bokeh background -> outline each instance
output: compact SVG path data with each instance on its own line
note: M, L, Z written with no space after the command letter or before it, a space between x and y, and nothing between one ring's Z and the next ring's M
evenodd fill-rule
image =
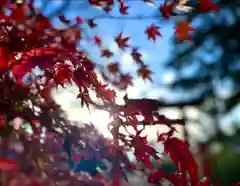
M109 61L100 57L99 49L86 39L82 40L79 44L79 48L84 48L96 63L99 71L110 62L119 61L123 71L135 74L134 86L128 88L127 92L130 98L140 98L144 97L162 100L176 105L180 102L185 102L184 106L172 108L168 107L162 108L159 112L171 118L186 118L188 122L186 128L178 128L177 136L188 140L191 145L192 151L196 156L201 152L203 159L197 159L201 167L201 171L211 175L215 182L228 186L240 180L240 109L239 105L240 97L240 0L222 0L217 2L221 9L221 13L212 13L204 14L190 13L186 16L192 20L192 26L197 30L193 35L193 42L176 43L174 37L174 25L177 19L167 21L160 18L158 6L164 2L162 0L154 1L157 6L147 6L140 0L125 0L129 8L129 14L123 17L114 9L109 16L100 9L90 6L87 0L35 0L36 6L44 10L46 14L51 16L51 12L61 10L69 19L74 18L78 15L84 18L96 18L97 27L92 30L84 24L81 29L85 38L90 38L96 34L102 38L104 46L114 52L115 56ZM86 108L81 108L80 101L76 100L77 87L69 86L64 89L59 87L54 93L55 99L64 109L72 121L92 122L106 137L111 137L106 125L111 121L107 112L91 108L91 112ZM130 44L140 48L144 61L154 72L152 79L154 83L144 81L137 77L136 66L131 58L130 51L120 51L113 40L121 31L127 36L131 36ZM149 42L144 32L145 28L153 23L159 26L162 37L155 42ZM157 131L164 131L165 127L159 126L147 127L146 133L150 141L154 141ZM169 172L174 169L173 165L166 158L165 162L158 165ZM117 91L117 102L122 105L125 92ZM137 177L132 175L132 184L140 185ZM58 20L53 19L54 24L60 27L64 27ZM161 146L156 147L161 151ZM194 4L195 0L190 2Z

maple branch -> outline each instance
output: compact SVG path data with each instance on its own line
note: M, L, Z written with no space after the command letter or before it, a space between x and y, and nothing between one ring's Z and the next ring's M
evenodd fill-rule
M167 107L165 108L179 107L181 108L187 106L197 106L201 104L204 100L204 98L202 97L198 98L196 98L192 100L182 102L180 101L181 102L168 103L161 100L159 101L156 100L158 103L159 108L162 108ZM112 107L124 108L126 106L124 105L116 105L118 104L114 105L109 103L105 103L104 105L99 104L93 101L92 100L90 104L99 109L109 110ZM135 99L136 100L142 100L140 99ZM134 99L130 99L130 100L134 100Z
M183 119L172 119L168 120L164 119L162 121L160 120L155 121L151 122L149 122L139 121L139 124L137 125L149 126L158 125L162 125L166 126L166 122L168 122L168 121L172 123L169 125L175 125L182 124L186 121ZM128 122L124 122L124 125L127 126L132 126L132 124ZM163 116L164 118L164 115Z

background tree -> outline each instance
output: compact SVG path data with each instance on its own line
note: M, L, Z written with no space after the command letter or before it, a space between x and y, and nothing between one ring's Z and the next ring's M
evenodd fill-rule
M171 60L167 62L167 66L175 70L177 75L176 80L170 86L173 88L188 90L191 95L194 91L194 96L204 97L207 103L203 109L204 110L215 118L220 118L216 115L226 114L224 113L231 111L238 103L239 86L238 85L238 76L239 72L237 66L238 62L238 44L239 18L237 6L238 2L234 1L230 3L228 2L222 1L218 4L221 8L221 12L216 14L210 14L189 16L196 25L197 30L193 35L193 44L188 44L180 46L176 45L173 50L175 54ZM222 95L223 89L225 89L229 95ZM203 25L203 20L205 20Z
M175 43L172 50L175 55L166 63L167 68L174 70L176 76L174 81L167 86L173 90L177 91L177 90L185 92L183 97L189 100L196 97L202 98L202 103L197 107L200 111L202 113L199 119L205 129L211 129L211 133L206 133L209 139L209 148L213 141L220 141L225 143L231 141L225 132L226 126L223 130L222 125L226 125L225 120L221 120L225 117L228 116L234 117L234 110L238 109L240 91L239 82L239 36L238 34L240 29L239 18L239 1L219 1L218 4L221 10L219 13L205 14L200 15L195 13L187 16L189 20L191 20L197 31L192 35L193 43L191 44L187 43L180 46ZM233 174L225 175L223 176L229 181L226 185L230 184L231 176ZM223 167L220 168L215 164L216 171L220 171ZM211 121L205 124L206 120L206 115ZM216 180L222 176L216 175ZM228 153L236 153L232 151ZM236 139L239 134L236 134ZM224 148L227 148L224 144Z

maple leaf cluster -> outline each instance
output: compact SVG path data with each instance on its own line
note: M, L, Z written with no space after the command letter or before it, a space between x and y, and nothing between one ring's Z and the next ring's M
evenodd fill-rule
M153 73L146 64L145 65L141 54L139 51L139 47L129 45L129 41L131 40L130 36L124 36L124 33L121 32L116 36L114 40L119 48L123 51L127 49L131 51L131 56L134 62L138 65L137 74L140 77L144 80L148 80L152 81L151 75ZM125 90L128 86L132 85L133 76L129 73L125 73L121 72L119 67L121 64L115 61L108 64L107 69L111 75L107 75L104 71L102 74L104 80L114 85L118 88ZM181 43L185 41L191 41L192 39L191 33L196 31L191 25L190 21L182 19L182 20L176 23L175 30L175 35L178 42ZM160 16L167 20L174 16L181 16L184 14L177 14L176 10L178 6L186 6L180 1L175 1L175 0L171 2L165 1L159 8L159 12ZM197 3L197 7L192 8L195 12L206 13L214 11L220 11L216 4L210 0L201 0ZM160 27L154 24L150 24L146 29L144 33L146 34L148 40L156 42L157 38L162 36L160 31ZM109 49L103 47L101 39L99 36L94 36L94 42L100 49L101 53L101 57L104 57L111 61L111 59L115 54ZM105 6L101 6L108 14L110 13L114 4L112 0L99 0L94 2L96 3L89 2L93 5L99 7L98 3ZM126 5L124 1L118 0L117 3L119 7L119 12L124 16L128 15L128 10L130 7ZM91 20L91 24L87 23L92 30L97 26L96 19L88 19ZM157 6L154 2L146 0L142 2L144 2L148 5Z
M92 30L98 26L94 18L84 19L77 17L73 20L66 19L64 15L55 15L67 28L59 29L52 24L48 17L34 8L33 0L16 4L3 0L0 4L0 91L0 119L1 153L0 157L1 185L14 186L21 184L22 186L89 185L121 185L123 179L129 180L125 173L130 172L142 171L146 174L149 183L158 184L165 178L175 185L191 185L196 186L211 185L210 178L203 180L198 175L198 167L189 149L188 143L173 136L176 124L185 125L185 120L171 120L157 113L160 103L155 100L147 99L129 99L126 95L124 99L126 104L122 106L115 103L116 92L107 85L99 81L95 69L95 63L87 55L86 51L77 48L79 40L84 40L80 27L85 21ZM68 83L75 84L80 92L76 96L84 106L95 105L110 112L113 121L108 125L114 139L107 139L98 132L93 125L86 125L82 128L71 125L60 106L56 104L51 95L51 90L60 86L64 87ZM147 136L143 136L139 124L138 115L143 117L142 121L145 125L162 124L166 125L170 130L166 133L159 134L157 143L162 143L164 147L164 154L168 155L177 168L173 173L169 174L164 172L153 165L151 158L161 161L158 151L148 143ZM122 32L114 38L117 45L123 51L127 48L131 50L131 56L138 66L137 72L140 77L152 81L151 76L152 72L144 62L138 48L129 45L130 36L125 36ZM113 78L102 72L103 78L116 87L125 90L132 82L133 76L120 71L118 61L108 64L107 69ZM195 31L188 22L183 20L176 25L176 34L179 41L192 40L188 32ZM116 3L112 0L89 0L90 4L101 8L109 14ZM159 7L159 11L164 18L168 19L175 15L174 8L177 2L165 3ZM110 58L115 54L108 49L103 47L102 40L99 36L93 36L93 41L99 47L102 57ZM159 26L152 24L145 31L148 39L155 41L161 35ZM200 0L198 6L199 11L208 12L214 10L218 11L217 6L209 0ZM122 15L128 14L129 7L123 1L119 0L117 4ZM104 105L96 105L90 96L91 91L95 93L96 97L102 101ZM137 162L131 162L125 153L132 150ZM127 130L130 125L136 131L130 134ZM120 133L119 127L125 127L126 133ZM140 164L144 166L144 170L138 168ZM40 69L41 73L36 73L36 68ZM149 4L155 4L149 1L143 1Z

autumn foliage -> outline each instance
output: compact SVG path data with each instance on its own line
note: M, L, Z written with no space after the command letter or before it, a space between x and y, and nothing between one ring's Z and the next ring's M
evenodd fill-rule
M125 105L119 105L115 103L116 93L109 85L99 81L95 69L95 64L82 49L78 49L78 41L85 39L79 26L85 23L93 30L98 24L95 18L84 19L78 16L73 20L67 20L63 14L56 15L66 28L60 29L53 25L48 17L35 9L32 0L22 3L10 3L6 0L1 0L0 7L0 45L0 105L1 121L0 125L1 147L0 167L2 176L1 185L14 186L21 184L21 186L88 185L98 186L103 185L121 185L123 179L128 179L125 173L130 172L142 171L147 176L149 184L157 185L165 179L170 181L174 185L210 186L210 178L202 179L199 175L199 168L192 155L186 142L174 137L175 125L185 125L185 120L171 120L157 112L160 105L159 101L148 99L130 99L125 95ZM76 98L84 106L92 106L109 111L113 120L109 125L109 129L112 133L113 139L104 138L92 125L87 125L81 128L72 125L66 118L60 106L56 104L51 95L51 90L59 86L63 87L67 84L75 84L78 88L79 92ZM169 127L169 132L159 134L157 143L162 143L164 147L164 154L168 155L177 168L174 173L169 174L157 169L152 163L151 158L161 161L159 154L155 148L148 143L146 136L141 135L143 130L139 125L139 115L143 117L142 121L145 125L164 124ZM131 38L122 32L115 37L115 41L120 50L130 49L132 58L138 66L137 72L140 78L152 81L151 77L152 71L144 62L138 47L132 47L129 43ZM123 90L132 85L132 75L121 72L119 62L112 62L101 73L105 81L117 88ZM189 20L183 20L176 24L176 37L181 43L185 40L191 40L191 31L196 31L191 26ZM183 16L175 12L178 1L166 2L159 7L159 15L166 19L170 19L174 16ZM161 37L161 26L150 24L144 32L149 40L154 42ZM216 4L210 0L199 0L198 6L193 10L203 12L219 11ZM92 6L99 7L110 14L115 2L114 0L88 0ZM96 35L90 40L99 47L102 57L110 59L115 54L109 49L102 46L102 38ZM127 16L129 8L124 1L118 0L117 5L121 14ZM126 132L121 134L118 128L130 126L136 131L132 134ZM126 151L132 151L138 162L131 162L126 155ZM94 92L97 98L102 101L102 105L96 103L91 99L90 92ZM150 1L144 0L146 6L155 4ZM32 132L27 132L25 127L29 124ZM42 70L40 74L36 73L36 67ZM98 172L96 167L100 167L103 171ZM139 170L139 164L145 168Z

